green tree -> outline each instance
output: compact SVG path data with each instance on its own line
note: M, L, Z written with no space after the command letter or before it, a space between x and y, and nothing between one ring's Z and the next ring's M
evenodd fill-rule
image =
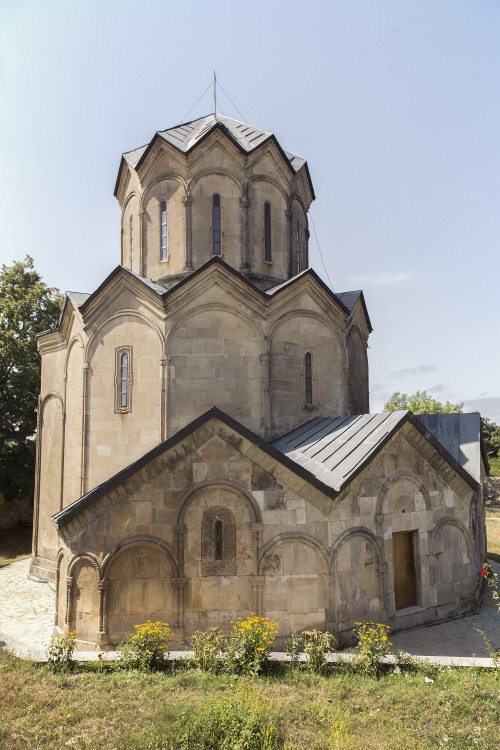
M448 401L443 403L431 397L424 391L417 390L414 394L409 395L405 393L397 392L393 393L384 406L384 411L390 412L398 410L410 410L414 414L437 413L463 413L463 403L453 404Z
M16 262L11 266L2 265L0 273L0 494L6 499L32 499L33 491L35 460L35 440L37 399L40 388L40 360L36 345L36 335L56 326L62 305L62 298L58 290L48 287L35 269L32 258L26 255L25 260Z
M482 432L485 443L486 450L490 459L498 457L500 452L500 426L488 418L483 416L481 419Z

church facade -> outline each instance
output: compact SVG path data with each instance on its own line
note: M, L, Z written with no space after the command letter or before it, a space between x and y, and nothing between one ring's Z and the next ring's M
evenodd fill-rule
M121 263L93 294L67 293L58 328L38 338L42 362L32 575L57 581L57 628L75 630L84 647L108 648L125 639L135 623L151 619L169 621L178 644L186 643L195 630L219 624L226 632L234 618L256 612L278 620L281 636L310 627L329 629L346 643L355 620L378 619L400 629L453 616L476 606L485 541L481 483L483 474L478 415L457 415L446 448L439 436L445 422L427 424L407 412L369 415L367 344L371 326L362 291L334 294L308 265L308 212L314 192L306 161L285 151L274 136L217 114L156 133L148 145L123 155L114 192L122 208Z

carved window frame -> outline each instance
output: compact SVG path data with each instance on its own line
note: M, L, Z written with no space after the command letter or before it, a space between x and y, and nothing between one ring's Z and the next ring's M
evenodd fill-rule
M207 576L219 575L226 576L236 575L236 526L233 513L227 508L220 506L215 506L206 509L203 515L201 526L201 541L202 575Z
M115 413L126 413L131 411L132 401L132 346L119 347L115 349ZM124 360L126 357L126 371L124 374Z

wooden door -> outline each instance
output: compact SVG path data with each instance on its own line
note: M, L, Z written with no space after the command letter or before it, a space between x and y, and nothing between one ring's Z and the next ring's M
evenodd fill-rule
M414 552L414 532L402 532L393 535L393 564L394 574L395 604L397 610L417 604L416 589L416 578Z

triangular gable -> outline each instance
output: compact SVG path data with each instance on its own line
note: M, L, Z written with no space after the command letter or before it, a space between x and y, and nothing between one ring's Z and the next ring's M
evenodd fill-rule
M274 143L286 166L292 175L296 175L304 168L306 180L310 189L312 200L316 199L308 166L306 161L284 151L274 134L269 133L220 115L210 115L203 118L176 126L163 131L157 131L147 145L126 153L122 156L115 185L114 195L117 196L123 169L126 165L137 172L148 156L155 144L159 140L170 146L178 152L187 155L214 132L217 128L245 155L254 152L265 144L270 142Z
M146 453L140 458L53 516L52 521L58 530L62 529L109 493L137 474L153 461L174 448L182 449L183 441L212 420L217 420L250 444L252 449L247 452L248 457L268 470L281 483L294 485L295 490L300 493L300 485L303 493L307 491L308 498L314 501L314 496L322 498L322 505L335 498L337 494L334 489L322 483L313 475L264 440L216 407L213 407L170 438ZM296 477L295 481L287 481L291 476Z
M453 471L463 479L476 491L479 487L478 482L453 457L425 428L418 418L408 411L398 411L378 414L368 414L355 416L317 417L273 441L273 445L298 464L312 473L319 480L339 493L343 491L407 423L411 423Z
M83 313L102 293L111 283L115 284L118 279L123 276L134 283L137 283L146 290L153 293L157 297L162 297L166 292L165 288L151 281L120 265L115 268L92 294L88 296L86 300L79 306L79 310Z
M373 331L366 304L363 292L362 290L353 290L355 291L340 292L336 293L338 298L342 301L352 314L357 304L360 305L365 317L370 332Z
M305 279L312 279L315 283L319 284L322 289L342 310L346 315L350 315L350 311L342 301L338 295L333 292L321 278L312 268L308 268L282 283L266 291L265 294L269 297L275 297L285 290L289 289L295 284L297 284Z

